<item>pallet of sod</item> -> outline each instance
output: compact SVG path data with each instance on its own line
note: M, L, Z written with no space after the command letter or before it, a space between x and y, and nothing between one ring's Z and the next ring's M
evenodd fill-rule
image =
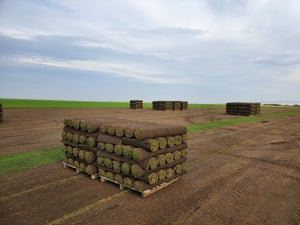
M130 100L130 109L143 109L143 101L141 100Z

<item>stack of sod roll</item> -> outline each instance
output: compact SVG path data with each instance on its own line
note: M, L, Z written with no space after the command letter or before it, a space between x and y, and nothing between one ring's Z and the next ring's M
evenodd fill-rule
M226 104L226 113L233 115L245 115L243 116L255 115L260 114L260 103L253 103L235 102L230 102Z
M4 121L3 120L3 115L2 108L2 104L0 102L0 122Z
M143 100L130 100L130 109L143 109Z
M114 119L106 119L104 118L96 121L84 120L65 119L65 125L62 136L66 151L65 161L89 173L98 172L99 176L104 177L110 180L140 192L176 178L184 174L186 169L187 145L187 129L183 126L165 125L161 124Z
M188 102L186 101L154 101L152 102L153 108L153 110L158 110L162 111L171 110L175 111L176 110L187 110L188 106Z

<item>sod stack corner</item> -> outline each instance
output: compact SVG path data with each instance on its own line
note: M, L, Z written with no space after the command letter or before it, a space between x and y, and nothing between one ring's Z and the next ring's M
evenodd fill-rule
M3 117L2 104L0 102L0 122L3 122Z
M143 100L130 100L130 109L143 109Z
M186 101L154 101L152 102L153 110L158 110L162 111L171 110L175 111L176 110L187 110L188 108L188 102Z
M226 103L226 112L227 114L236 115L243 115L245 116L256 115L260 114L260 103L254 103L236 102L228 102L230 103Z
M141 192L148 190L165 182L167 182L179 177L186 173L187 148L187 129L183 126L165 125L161 124L114 119L83 120L66 118L64 121L65 126L62 132L62 137L65 151L64 162L65 162L90 174L97 173L101 177L131 189ZM79 129L78 122L74 121L79 121Z

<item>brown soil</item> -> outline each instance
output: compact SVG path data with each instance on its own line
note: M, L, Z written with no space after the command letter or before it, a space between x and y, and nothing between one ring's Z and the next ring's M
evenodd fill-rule
M172 185L146 198L142 198L136 193L132 191L121 192L117 185L92 180L84 174L77 174L71 169L64 169L60 163L56 163L0 176L0 224L43 224L56 220L81 208L88 206L77 214L61 220L62 224L297 224L300 220L300 114L251 122L189 134L188 173ZM154 111L150 109L137 110L123 109L84 109L4 109L4 122L0 124L0 155L9 154L47 147L59 146L63 118L67 116L74 117L87 116L93 118L104 116L172 124L185 125L238 117L225 114L225 108L194 108L186 111L170 112ZM262 114L292 111L292 108L262 108Z

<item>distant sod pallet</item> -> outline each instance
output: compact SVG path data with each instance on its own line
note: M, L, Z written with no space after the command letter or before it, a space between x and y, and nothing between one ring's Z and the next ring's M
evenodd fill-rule
M130 109L143 109L143 101L141 100L130 100Z
M247 116L260 114L260 103L254 103L236 102L230 102L226 104L226 113L232 115L240 115Z
M188 108L188 102L186 101L154 101L152 102L153 110L165 111L168 110L174 110L172 111L181 110L187 110Z
M62 161L64 168L72 168L76 170L76 173L84 172L86 171L81 170L81 169L67 163L63 162ZM97 174L94 174L90 175L91 179L93 179L93 180L98 178L100 176Z

